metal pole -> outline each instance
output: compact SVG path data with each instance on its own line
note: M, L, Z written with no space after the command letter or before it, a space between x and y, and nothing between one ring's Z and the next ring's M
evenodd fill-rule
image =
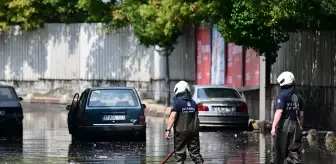
M259 120L262 125L265 121L266 115L266 58L264 56L260 56L260 65L259 76L260 80L259 99Z

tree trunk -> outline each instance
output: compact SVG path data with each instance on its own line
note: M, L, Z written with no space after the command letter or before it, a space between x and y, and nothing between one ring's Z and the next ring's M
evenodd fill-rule
M156 46L156 51L160 53L158 54L165 56L165 61L166 69L164 77L165 77L166 91L166 97L165 104L167 107L170 106L171 103L170 102L171 97L170 86L170 79L169 62L169 57L173 51L174 49L175 48L171 45L168 45L164 46Z
M167 107L170 106L171 93L170 90L170 80L169 65L169 55L171 55L166 53L165 55L166 61L166 71L165 76L166 86L167 92L166 101L166 105Z

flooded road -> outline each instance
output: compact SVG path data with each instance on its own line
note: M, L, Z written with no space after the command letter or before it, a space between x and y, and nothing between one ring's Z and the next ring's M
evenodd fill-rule
M65 106L55 105L47 105L23 104L25 113L23 139L22 143L4 140L0 140L0 163L93 163L114 163L112 164L125 163L133 164L142 163L160 163L162 160L173 148L172 141L166 141L163 137L166 126L165 120L158 118L148 118L147 137L147 142L118 141L112 142L85 142L78 144L71 144L71 137L68 132L67 125L67 113ZM217 164L250 164L269 163L270 159L271 141L270 135L265 135L257 133L222 130L213 130L200 133L201 147L201 151L206 164L212 163ZM311 164L320 163L327 164L335 163L336 160L334 151L326 150L322 142L314 146L304 145L304 164ZM188 163L192 163L188 157Z

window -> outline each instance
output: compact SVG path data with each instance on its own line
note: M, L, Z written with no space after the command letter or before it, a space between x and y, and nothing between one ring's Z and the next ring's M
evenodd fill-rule
M135 92L131 89L103 89L99 90L95 90L91 91L89 102L88 106L93 107L134 107L139 105L138 97L137 97Z
M236 90L228 88L199 88L197 91L197 97L200 98L236 98L240 99L241 98L237 92Z
M17 96L14 90L14 89L7 87L2 87L4 88L0 88L0 100L17 100Z

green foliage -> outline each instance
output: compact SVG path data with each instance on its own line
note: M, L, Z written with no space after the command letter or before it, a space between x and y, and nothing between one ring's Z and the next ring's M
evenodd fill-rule
M268 59L275 59L277 53L276 53L279 48L279 43L283 42L288 40L289 33L284 29L278 25L278 20L285 19L288 15L283 15L276 19L277 14L275 14L276 10L273 10L271 2L267 1L261 1L247 0L243 1L239 0L232 0L230 8L231 9L228 15L222 17L216 24L218 31L222 33L225 39L230 42L233 42L239 45L243 45L249 48L253 48L254 49L261 54L267 55Z
M162 47L172 47L176 44L177 40L190 25L196 26L203 22L214 24L227 41L255 49L260 54L266 56L269 61L274 62L276 58L279 45L283 42L287 41L291 32L295 32L299 30L331 30L336 28L336 0L125 0L121 3L116 0L106 3L101 0L0 0L0 31L7 30L13 25L18 25L24 30L33 30L41 27L45 23L64 23L87 22L101 22L106 23L107 29L111 31L121 28L131 26L142 44L147 45L158 45Z
M22 29L27 30L37 28L42 24L43 20L38 17L37 18L38 9L32 5L38 0L0 0L0 31L7 30L9 29L9 26L13 25L17 25L21 26Z
M42 27L44 23L66 23L99 22L110 22L112 17L111 12L111 8L109 4L106 4L99 0L0 0L0 31L8 30L10 26L17 25L21 27L21 29L27 31L36 29Z
M100 22L107 23L111 21L112 19L112 14L111 16L112 11L112 7L116 2L115 0L111 0L111 2L107 4L105 3L101 0L75 0L78 1L78 8L87 14L87 16L85 19L86 22Z
M214 24L223 35L226 40L246 47L255 49L258 53L267 57L270 62L275 62L280 44L288 40L290 33L305 29L315 30L316 29L335 29L334 17L336 4L334 0L325 0L321 1L315 0L222 0L197 0L193 1L171 0L125 0L124 2L113 7L113 19L108 25L110 30L121 28L131 25L134 31L142 44L149 45L172 46L176 43L178 37L182 35L187 24L192 24L196 25L202 22L206 22Z
M229 8L228 14L224 15L215 24L218 29L223 35L227 41L234 42L239 45L243 45L249 48L253 48L260 54L266 56L266 59L272 63L275 62L276 56L281 43L288 41L290 33L300 30L335 29L335 25L332 20L336 18L332 14L333 10L327 8L321 4L321 1L313 0L309 1L305 0L231 0L231 4ZM335 1L333 0L325 0L328 1Z
M147 1L135 0L125 0L123 3L116 5L113 11L113 21L109 25L109 29L117 29L131 25L140 42L145 45L158 45L162 47L172 47L177 41L178 37L182 35L187 25L191 23L197 24L206 19L213 13L219 12L211 10L217 5L216 1L210 2L196 1L170 0L151 0Z

